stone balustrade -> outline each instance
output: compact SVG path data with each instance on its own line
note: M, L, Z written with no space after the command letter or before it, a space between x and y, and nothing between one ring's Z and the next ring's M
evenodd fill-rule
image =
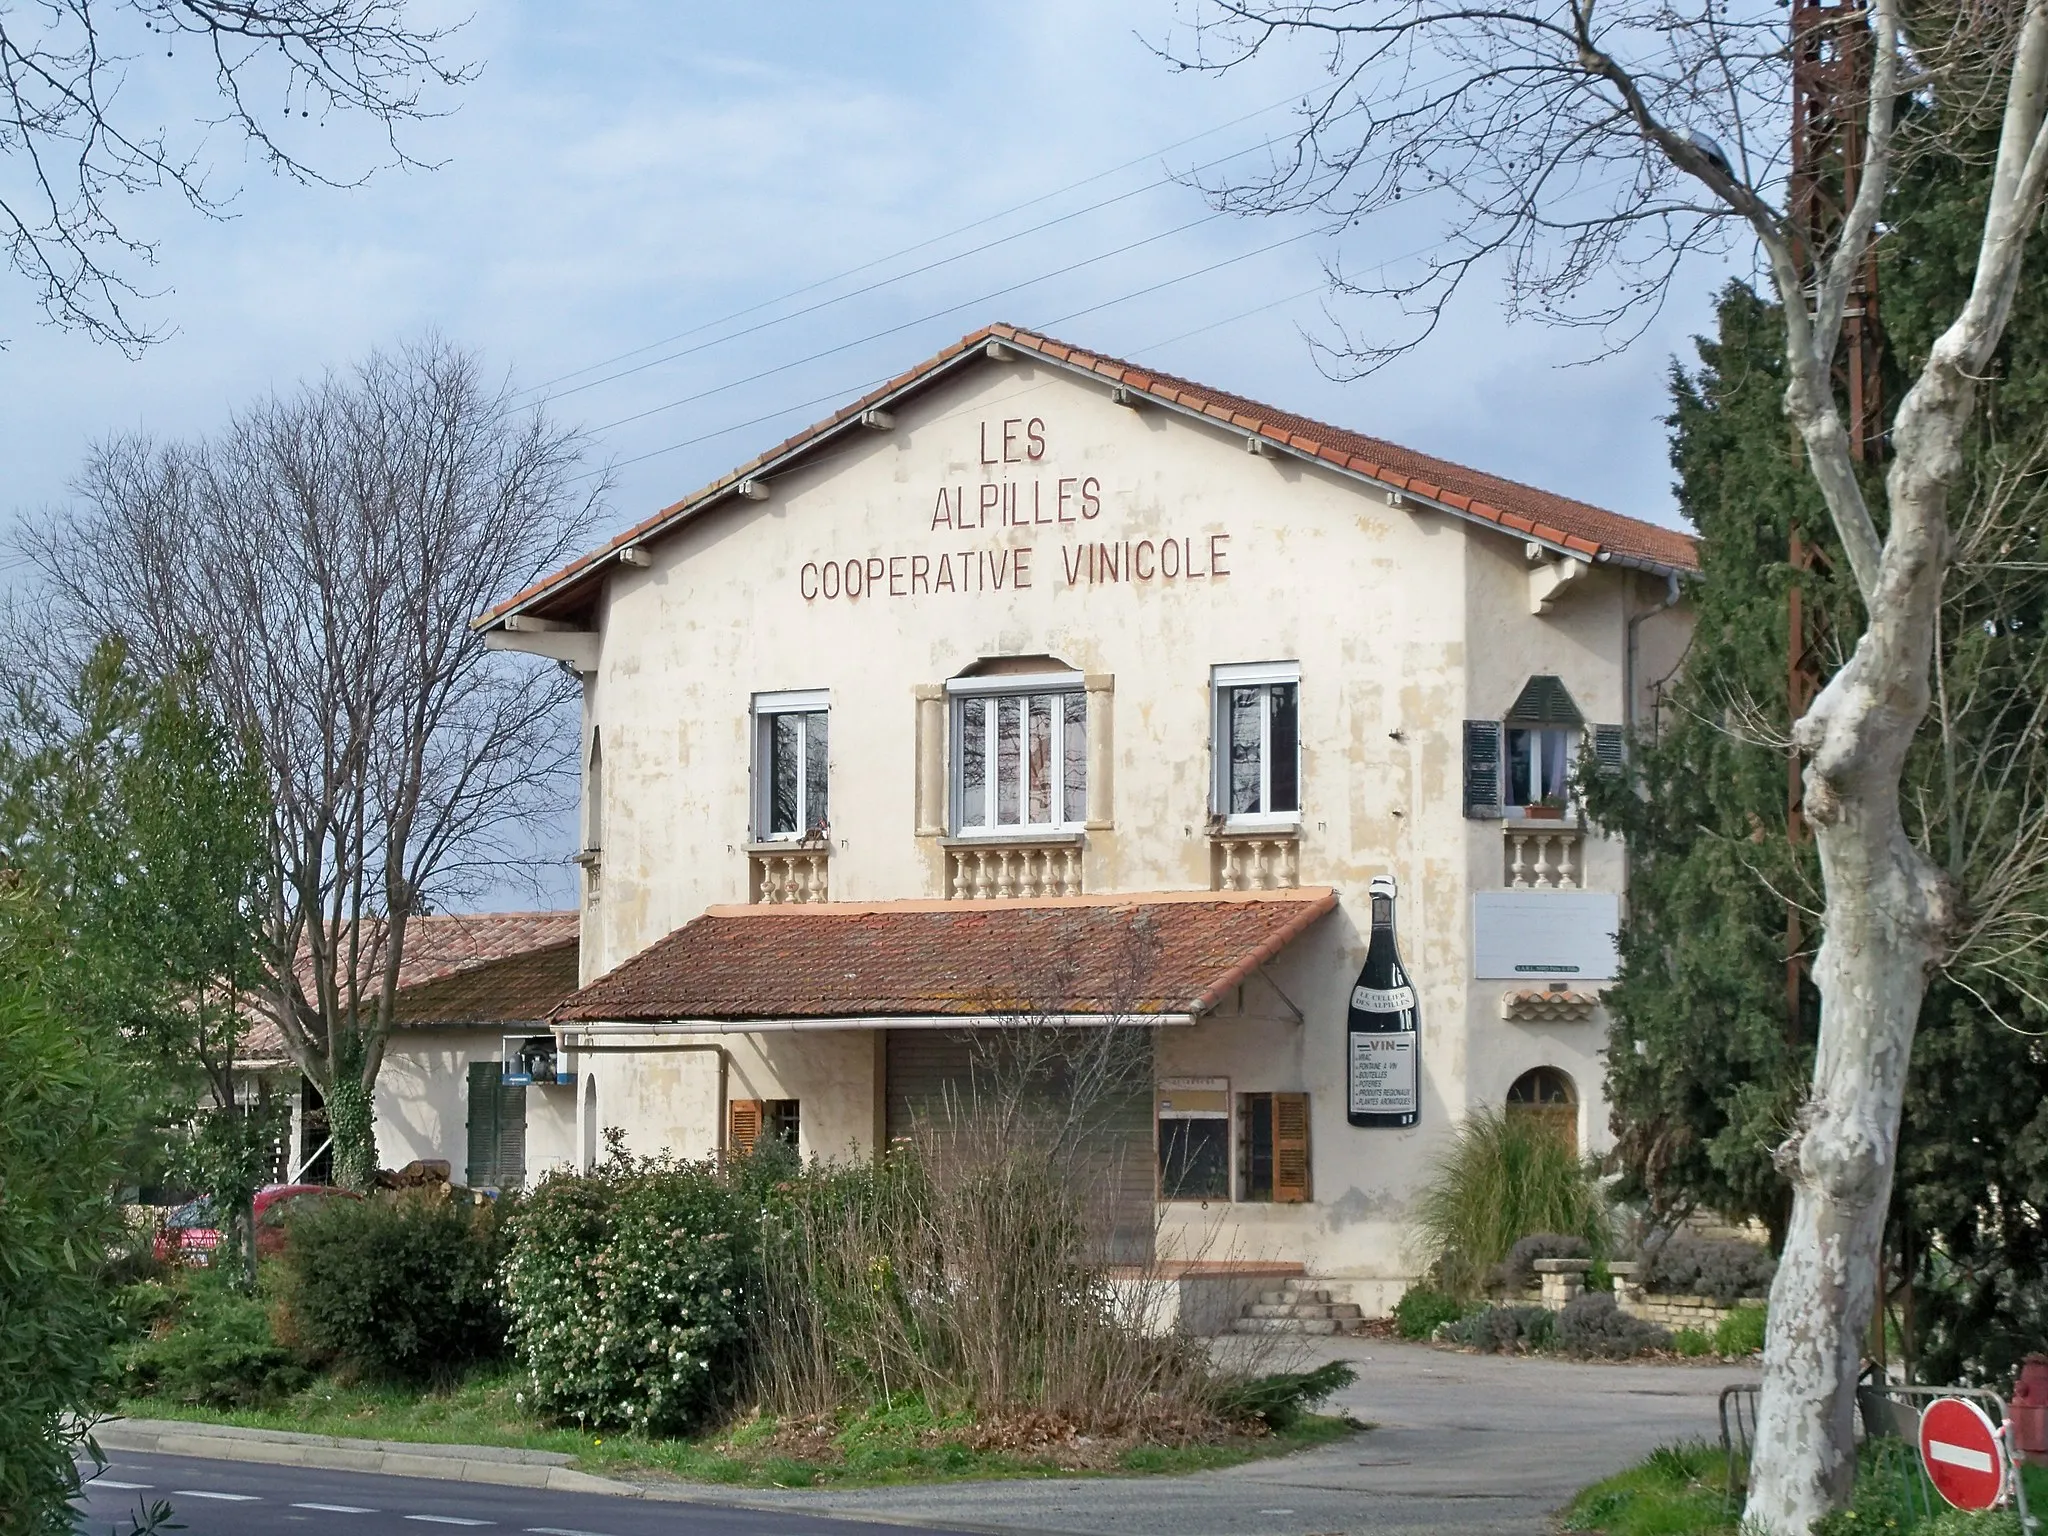
M755 847L748 850L750 866L750 900L757 904L819 903L829 900L829 847L793 844L788 846Z
M1299 883L1299 836L1292 828L1267 834L1217 834L1212 836L1212 889L1225 891L1244 891L1295 888Z
M1512 889L1580 889L1583 882L1583 830L1575 824L1563 822L1545 823L1514 821L1503 825L1504 883Z
M1082 894L1082 849L1079 841L1010 843L976 840L947 846L947 889L950 899L969 900L1071 896Z

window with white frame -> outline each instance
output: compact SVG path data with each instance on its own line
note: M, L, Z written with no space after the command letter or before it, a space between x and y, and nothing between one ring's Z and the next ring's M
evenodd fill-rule
M795 839L824 835L828 826L828 693L820 690L757 694L754 699L755 741L755 837L761 841Z
M1213 758L1215 770L1213 809L1231 823L1298 822L1300 810L1299 667L1295 662L1216 666L1211 673L1214 703Z
M952 820L959 836L1078 830L1085 822L1087 742L1086 701L1079 673L959 678L947 684L952 697Z
M1518 726L1510 723L1507 728L1508 783L1504 803L1512 808L1567 805L1580 731L1576 728Z

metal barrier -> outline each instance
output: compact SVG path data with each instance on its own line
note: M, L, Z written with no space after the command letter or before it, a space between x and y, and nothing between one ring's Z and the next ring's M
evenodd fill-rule
M1719 1417L1725 1472L1723 1512L1731 1516L1740 1512L1746 1493L1748 1468L1755 1432L1759 1384L1742 1383L1725 1387L1719 1396Z

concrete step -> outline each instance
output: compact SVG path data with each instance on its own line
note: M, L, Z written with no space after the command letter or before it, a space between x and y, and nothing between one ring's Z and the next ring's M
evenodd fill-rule
M1277 1290L1262 1290L1259 1294L1259 1303L1266 1305L1287 1305L1297 1303L1328 1304L1332 1298L1326 1289L1301 1287L1290 1282L1286 1288Z
M1246 1309L1245 1315L1256 1319L1270 1319L1291 1317L1305 1319L1328 1318L1336 1314L1332 1305L1303 1302L1289 1305L1271 1304L1253 1304Z
M1233 1325L1233 1331L1243 1334L1330 1335L1340 1332L1340 1322L1330 1318L1267 1317L1240 1317Z

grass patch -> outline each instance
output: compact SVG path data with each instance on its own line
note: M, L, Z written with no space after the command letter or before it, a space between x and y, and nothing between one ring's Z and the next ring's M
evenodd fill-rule
M1561 1521L1566 1531L1603 1533L1610 1536L1731 1536L1738 1529L1736 1514L1727 1497L1725 1463L1720 1446L1701 1441L1661 1448L1640 1464L1582 1490L1565 1510Z
M1332 1443L1363 1427L1345 1416L1306 1414L1281 1431L1166 1443L1128 1443L1079 1435L1058 1419L1029 1413L992 1425L961 1415L934 1414L919 1398L907 1397L854 1416L795 1423L757 1415L700 1437L670 1439L549 1427L537 1422L521 1401L522 1377L507 1370L478 1372L447 1390L424 1393L386 1386L340 1384L324 1378L268 1407L215 1409L150 1396L124 1400L118 1410L126 1415L381 1440L484 1445L568 1453L584 1471L625 1477L662 1478L744 1487L843 1487L947 1481L1086 1475L1158 1475L1210 1470Z
M1564 1531L1600 1533L1604 1536L1735 1536L1739 1529L1739 1502L1726 1497L1726 1466L1720 1446L1701 1440L1654 1451L1643 1463L1582 1490L1562 1514ZM1815 1522L1817 1536L2020 1536L2017 1512L2011 1509L1975 1516L1950 1509L1923 1486L1911 1450L1899 1441L1866 1442L1860 1454L1852 1506ZM2029 1467L2023 1470L2030 1507L2041 1510L2048 1501L2048 1468Z

